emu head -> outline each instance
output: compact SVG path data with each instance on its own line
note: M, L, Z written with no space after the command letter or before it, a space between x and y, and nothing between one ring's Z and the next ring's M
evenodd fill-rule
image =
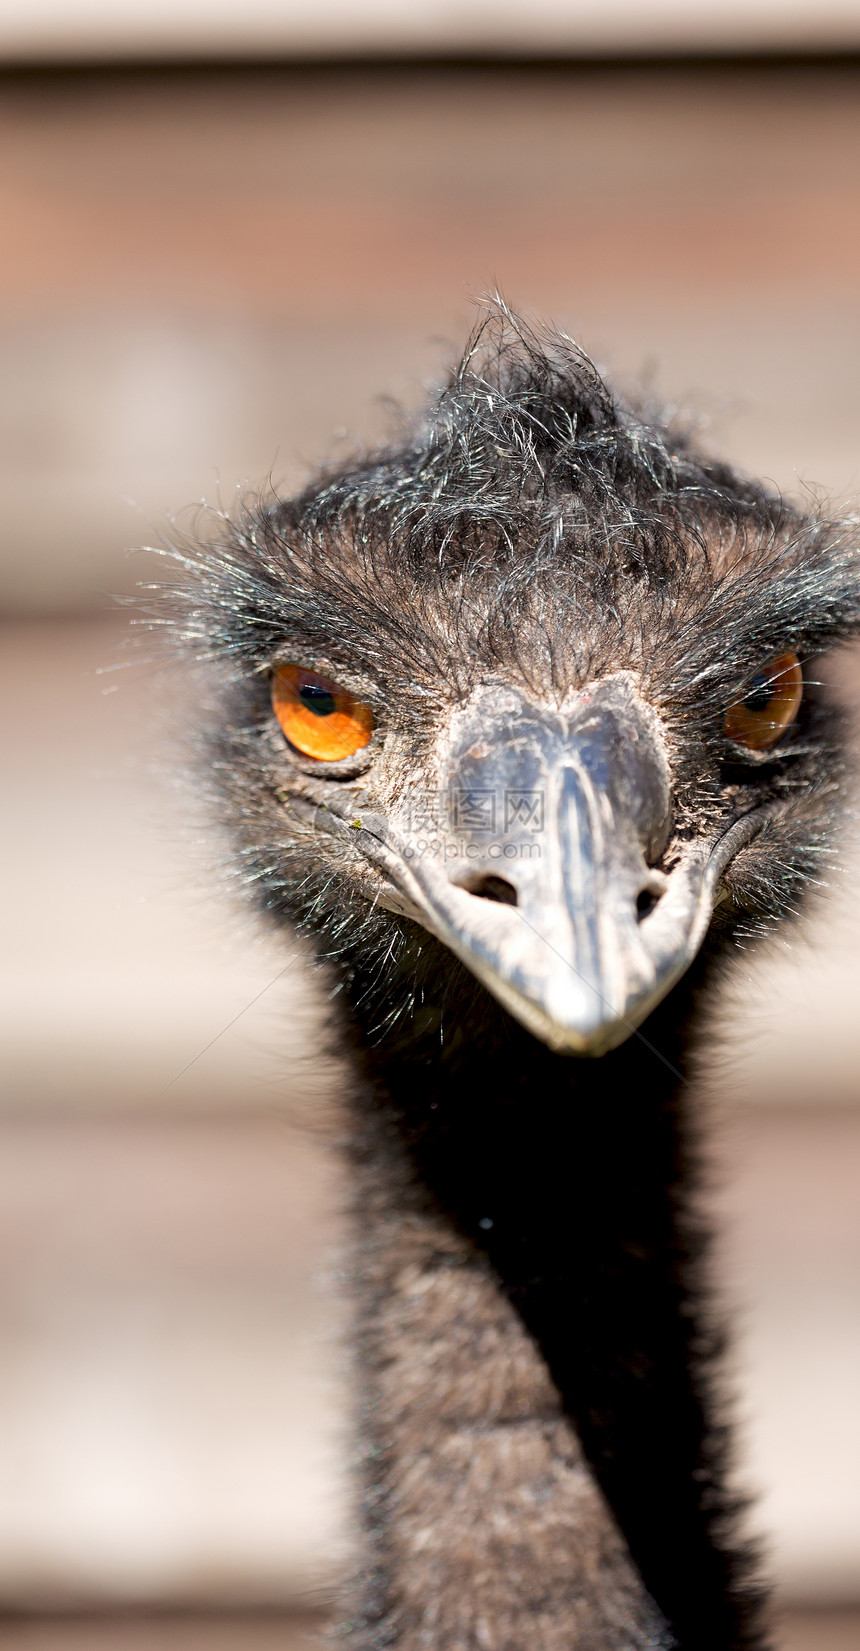
M184 637L214 662L223 687L211 729L210 764L239 845L242 873L265 905L320 934L322 949L346 963L371 952L401 987L398 1009L415 1005L423 952L447 948L524 1026L555 1049L597 1055L625 1039L684 972L712 923L756 925L789 909L830 840L840 768L839 716L816 687L816 655L854 630L860 613L858 562L844 527L805 517L760 486L696 455L684 435L614 397L589 360L561 335L532 333L509 315L485 321L420 426L400 444L324 476L298 498L250 508L211 545L186 556L194 575L181 593Z

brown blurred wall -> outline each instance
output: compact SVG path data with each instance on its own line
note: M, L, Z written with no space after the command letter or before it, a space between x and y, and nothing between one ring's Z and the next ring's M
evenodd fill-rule
M646 377L711 420L711 441L730 456L792 489L807 481L842 497L856 486L860 398L858 362L858 72L849 66L824 68L330 70L29 76L1 82L0 318L3 523L1 602L9 611L66 611L104 605L101 594L134 581L118 552L155 535L168 512L276 477L288 485L345 440L382 429L381 394L413 401L460 344L474 316L473 298L497 284L514 305L555 318L624 377Z

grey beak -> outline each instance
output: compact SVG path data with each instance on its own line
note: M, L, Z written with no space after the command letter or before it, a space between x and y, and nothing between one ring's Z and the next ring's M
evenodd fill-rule
M399 892L390 904L416 918L450 948L515 1017L554 1049L598 1055L620 1043L640 1024L686 969L702 942L712 914L722 868L755 826L742 821L716 843L693 843L667 876L654 868L670 836L672 808L669 770L658 717L640 698L630 677L619 675L585 689L565 713L534 705L513 687L481 687L453 717L440 758L441 791L432 798L409 798L397 846L388 833L385 848L366 820L358 844L385 870Z

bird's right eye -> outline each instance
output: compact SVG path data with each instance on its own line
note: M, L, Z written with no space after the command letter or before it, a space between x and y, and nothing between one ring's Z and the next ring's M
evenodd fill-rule
M768 662L746 686L742 696L728 708L724 725L724 733L730 740L755 752L762 752L774 746L794 721L800 709L803 693L803 675L799 657L794 653L785 653Z
M296 665L286 664L275 667L272 677L272 706L281 729L289 743L304 756L323 762L341 761L353 755L369 743L374 729L374 718L371 708L354 697L349 691L327 678Z

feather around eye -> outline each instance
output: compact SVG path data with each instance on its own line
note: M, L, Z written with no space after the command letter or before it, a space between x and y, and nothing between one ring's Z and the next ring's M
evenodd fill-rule
M350 757L369 743L374 729L374 718L370 707L358 700L347 690L325 677L296 665L287 664L276 667L272 677L272 706L281 729L290 745L303 755L320 762L338 762Z
M765 751L775 745L797 717L803 697L803 678L801 665L796 653L785 653L768 662L747 686L744 695L729 707L724 724L724 733L732 742L757 752Z

